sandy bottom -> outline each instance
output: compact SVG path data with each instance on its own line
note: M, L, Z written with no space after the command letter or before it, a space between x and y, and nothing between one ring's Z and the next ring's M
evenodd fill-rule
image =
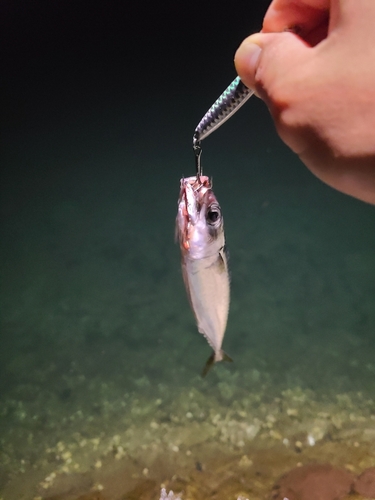
M313 391L305 391L297 387L277 394L265 383L260 383L261 373L248 374L246 382L258 388L250 396L233 400L231 392L231 380L222 369L222 394L219 398L211 396L208 388L182 390L172 395L167 387L160 386L153 391L153 398L143 386L137 394L126 394L122 399L112 403L105 399L98 402L98 414L87 416L81 411L73 414L54 429L48 429L48 424L44 422L45 432L36 429L43 424L36 422L32 432L26 421L23 431L10 429L1 458L9 463L3 473L2 498L8 500L48 499L73 500L94 499L121 500L158 500L161 486L182 494L183 499L202 500L206 498L229 500L241 496L250 500L271 498L273 487L282 474L294 468L309 464L332 464L357 475L375 464L375 404L361 394L340 394L318 401ZM367 498L358 495L350 498L362 499Z
M183 500L280 499L271 492L281 475L300 465L329 463L357 475L375 464L375 237L373 208L333 192L308 176L279 185L276 172L273 179L256 174L272 168L260 162L251 164L255 176L244 183L241 175L230 178L217 174L215 192L223 208L232 274L232 301L224 347L235 363L216 366L204 380L198 375L211 351L196 330L182 284L178 251L172 240L178 187L175 162L156 191L151 176L147 183L116 172L75 170L67 180L62 167L41 178L33 194L27 187L15 197L8 191L1 274L2 342L0 353L0 499L6 500L158 500L162 486L182 494ZM273 166L277 157L268 160Z

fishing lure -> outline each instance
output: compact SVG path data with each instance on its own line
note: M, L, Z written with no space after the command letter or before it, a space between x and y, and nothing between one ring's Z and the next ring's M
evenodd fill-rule
M201 120L195 130L193 138L193 146L196 162L196 176L181 179L176 222L176 238L180 245L182 270L186 289L196 320L199 332L205 336L213 351L201 375L206 375L213 363L223 360L232 361L230 357L221 349L227 322L230 298L230 284L222 214L220 206L212 190L212 184L208 176L203 176L200 160L202 150L201 141L220 126L242 106L253 93L250 89L245 86L237 77L215 102Z
M195 153L196 163L196 170L197 176L202 175L202 170L200 161L201 151L201 141L210 135L214 131L217 129L226 121L253 95L254 91L245 86L239 77L236 77L233 81L213 104L198 124L194 132L193 139L193 148Z

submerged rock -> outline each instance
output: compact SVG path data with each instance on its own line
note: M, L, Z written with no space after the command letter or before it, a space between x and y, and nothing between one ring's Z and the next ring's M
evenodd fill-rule
M271 500L283 500L286 498L289 500L339 500L343 498L351 492L355 480L355 476L344 469L337 468L327 464L312 464L293 469L281 477L275 485L271 495Z
M358 478L355 483L354 487L354 491L359 494L365 497L371 498L375 498L375 467L372 467L365 470Z

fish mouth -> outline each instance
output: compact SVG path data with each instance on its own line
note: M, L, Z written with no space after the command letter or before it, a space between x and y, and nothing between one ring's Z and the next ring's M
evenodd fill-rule
M180 183L180 193L178 201L178 209L175 228L175 240L179 243L183 256L190 250L190 242L194 229L194 225L198 222L201 205L200 200L202 196L201 190L207 191L211 185L208 177L204 176L194 176L186 178L181 178Z
M210 179L206 176L193 176L186 178L182 178L180 182L180 195L178 203L180 205L181 201L185 203L186 211L187 215L194 219L194 216L199 213L204 205L208 205L211 201L217 201L212 191L212 185Z
M187 187L188 186L189 186L193 189L194 193L198 193L203 189L205 190L212 189L211 181L210 181L209 177L201 175L199 176L193 176L181 179L180 182L181 191L180 196L183 191L186 191Z
M212 190L211 180L206 176L194 176L186 178L182 178L180 182L180 194L178 202L178 211L176 221L176 226L175 239L180 245L182 252L185 253L189 251L194 240L197 244L197 237L200 241L200 246L204 243L209 244L215 240L223 228L223 220L220 206Z

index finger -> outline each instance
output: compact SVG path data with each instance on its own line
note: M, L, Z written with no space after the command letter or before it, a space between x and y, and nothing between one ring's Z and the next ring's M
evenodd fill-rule
M327 25L330 4L330 0L273 0L268 9L264 19L262 32L279 32L298 27L299 30L303 37L316 29L323 24Z

